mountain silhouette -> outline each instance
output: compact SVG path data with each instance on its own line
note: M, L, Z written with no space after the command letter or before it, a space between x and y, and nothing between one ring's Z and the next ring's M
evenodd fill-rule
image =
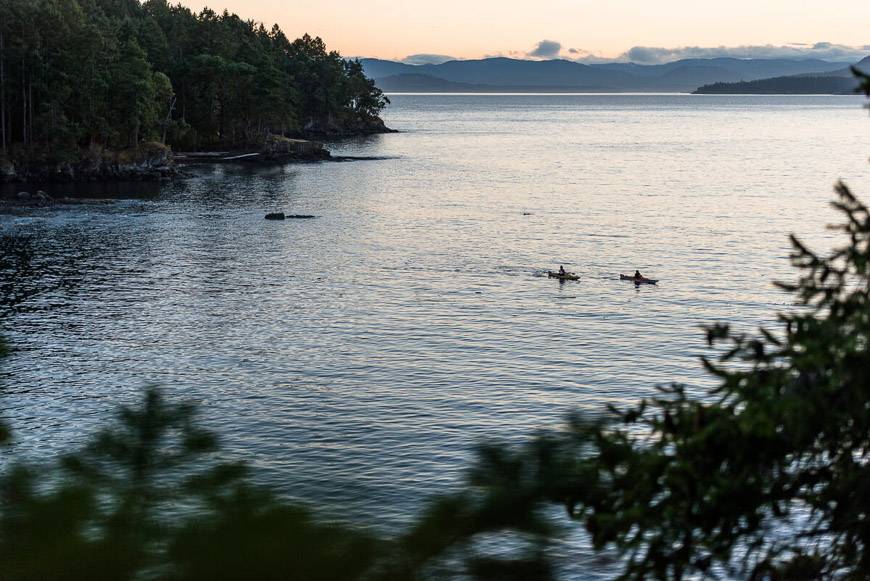
M847 70L848 63L818 60L713 58L709 59L687 59L659 65L645 65L630 63L585 64L561 59L534 61L499 57L475 60L453 60L438 64L411 65L394 61L375 59L361 59L367 75L386 90L395 92L408 91L544 91L628 92L633 91L664 92L690 92L703 85L718 82L752 81L766 78L807 74L827 74Z

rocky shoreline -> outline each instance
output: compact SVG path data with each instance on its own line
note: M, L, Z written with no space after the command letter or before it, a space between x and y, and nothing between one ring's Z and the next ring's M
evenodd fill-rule
M146 143L136 150L108 151L94 149L83 152L77 159L55 160L30 159L23 161L0 158L0 183L41 183L64 182L121 181L157 180L174 177L177 172L170 150L167 146L155 143Z
M0 157L0 184L28 183L32 184L49 183L134 181L153 181L170 179L179 175L179 169L189 165L237 163L272 164L298 162L346 161L354 158L334 157L322 142L308 139L297 139L276 135L269 135L260 147L226 151L184 152L174 153L168 146L157 143L142 144L139 148L115 152L94 149L83 152L77 159L57 161L35 160L20 161ZM332 127L311 127L310 134L322 133L325 138L334 138L396 132L382 125L375 127L370 125L353 130L346 128L337 134Z
M95 205L112 203L115 199L88 198L70 195L53 196L40 189L34 193L27 191L14 192L4 195L0 194L0 214L15 214L23 211L26 216L31 209L41 208L51 208L65 206Z
M336 139L394 133L398 133L398 131L387 127L380 116L368 119L360 119L355 122L346 121L340 124L329 118L322 120L310 120L305 126L301 136L306 138L317 139Z
M172 159L175 164L186 165L232 163L251 163L268 164L292 162L302 162L327 161L334 158L322 142L299 139L294 139L271 134L260 148L229 151L199 152L180 152L173 155Z

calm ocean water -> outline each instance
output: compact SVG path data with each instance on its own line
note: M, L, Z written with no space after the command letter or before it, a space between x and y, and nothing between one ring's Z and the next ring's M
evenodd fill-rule
M20 283L39 292L14 311L4 311L0 325L17 352L3 364L0 408L15 430L19 455L44 459L94 430L118 403L135 401L148 384L200 404L204 422L221 435L228 454L252 463L259 479L291 498L317 502L330 515L387 528L405 523L424 499L460 483L475 443L485 440L518 441L538 429L558 427L566 411L634 402L661 384L679 380L699 389L711 385L696 358L705 350L699 325L722 319L750 332L789 304L770 281L790 278L787 233L796 232L820 248L830 247L831 185L842 177L870 199L870 121L859 97L587 96L396 96L385 118L402 133L340 143L334 152L377 158L369 161L297 165L268 169L229 167L196 170L192 177L113 204L37 211L33 216L0 216L0 233L29 237L38 267ZM561 284L540 274L561 264L583 276L581 282ZM275 210L318 215L310 221L264 222L263 213ZM618 278L637 269L661 281L657 287L636 288Z

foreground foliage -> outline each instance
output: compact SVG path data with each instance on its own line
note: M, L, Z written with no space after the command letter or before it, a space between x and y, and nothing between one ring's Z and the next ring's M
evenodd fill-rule
M357 579L372 568L380 547L372 537L340 526L316 523L306 509L283 504L248 483L243 465L219 463L212 456L217 444L213 436L194 426L192 406L168 404L157 391L151 390L141 408L122 408L115 425L98 434L84 449L64 457L55 471L15 465L0 481L0 561L3 565L2 579L16 580L67 579L128 579L143 573L152 577L176 579Z

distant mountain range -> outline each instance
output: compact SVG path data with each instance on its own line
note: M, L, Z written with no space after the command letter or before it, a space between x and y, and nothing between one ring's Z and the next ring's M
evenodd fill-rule
M705 85L696 90L697 94L854 94L859 85L849 66L829 73L815 73L794 75L731 83L721 82ZM853 65L859 70L866 73L870 73L870 56Z
M826 75L846 71L850 63L815 60L714 58L710 59L686 59L659 65L642 65L631 63L584 64L566 60L529 61L498 57L478 60L456 60L438 64L414 65L379 59L361 59L366 73L386 92L537 92L691 92L710 83L729 83L801 75Z

